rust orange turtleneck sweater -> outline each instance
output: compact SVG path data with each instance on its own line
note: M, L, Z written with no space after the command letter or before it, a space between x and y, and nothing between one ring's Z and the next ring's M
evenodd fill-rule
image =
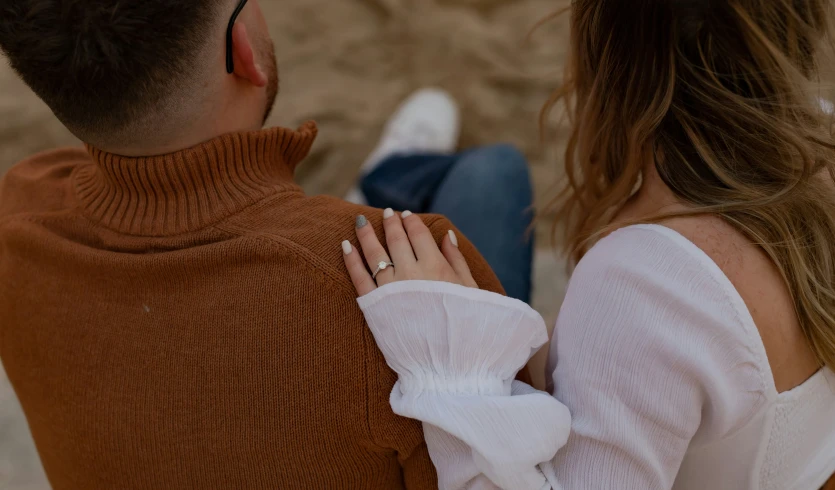
M394 379L364 322L342 262L340 240L353 237L354 217L364 212L379 230L382 213L328 197L306 197L293 180L293 169L308 152L317 130L310 122L297 131L277 128L248 134L230 134L182 152L153 158L124 158L93 149L67 149L37 155L13 167L0 184L0 356L23 407L53 489L358 489L435 488L437 484L418 423L395 416L387 403ZM499 291L498 281L470 244L463 240L461 246L481 287ZM441 217L425 218L439 238L452 226Z

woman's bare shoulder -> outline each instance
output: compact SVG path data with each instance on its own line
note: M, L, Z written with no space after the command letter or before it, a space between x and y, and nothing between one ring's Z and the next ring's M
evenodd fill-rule
M803 383L820 368L807 342L799 324L791 294L779 270L762 248L756 245L741 232L718 216L702 215L673 218L660 223L681 234L701 249L719 266L737 290L750 311L765 346L778 392L787 391Z

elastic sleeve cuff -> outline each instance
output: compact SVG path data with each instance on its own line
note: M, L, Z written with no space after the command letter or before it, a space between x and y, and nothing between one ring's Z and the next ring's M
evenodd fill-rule
M518 372L548 339L544 319L526 303L494 293L447 283L431 281L402 281L383 286L358 300L373 334L389 365L399 376L402 393L434 392L467 395L510 395L512 382Z

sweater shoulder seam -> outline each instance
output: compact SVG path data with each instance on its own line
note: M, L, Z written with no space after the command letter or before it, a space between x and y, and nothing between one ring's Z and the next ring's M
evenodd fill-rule
M250 230L238 227L226 222L214 226L218 231L231 234L238 237L243 237L266 242L276 246L286 245L304 260L308 261L314 270L321 275L327 284L340 290L347 290L354 294L353 286L345 275L341 274L330 264L321 259L307 247L289 238L258 230ZM369 439L379 450L384 451L390 449L380 444L373 428L371 417L372 390L377 388L371 378L372 369L375 374L380 369L379 362L374 362L373 357L369 351L368 338L367 332L363 331L362 336L364 364L365 366L363 380L365 387L364 393L365 397L365 426Z
M353 291L353 287L349 280L337 271L335 267L322 259L305 246L295 241L288 238L260 230L251 230L236 226L228 222L221 222L212 227L218 231L229 234L236 237L245 238L249 238L270 243L276 246L284 245L291 249L294 253L312 265L314 270L325 277L331 285L336 286L341 290Z

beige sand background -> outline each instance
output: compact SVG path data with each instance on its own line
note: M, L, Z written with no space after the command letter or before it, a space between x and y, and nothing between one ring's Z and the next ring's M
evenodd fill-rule
M292 126L312 118L320 124L320 137L298 176L308 193L342 195L350 186L359 165L376 143L380 129L396 105L413 90L428 85L446 88L460 101L464 116L462 147L505 141L516 145L528 156L540 202L559 178L560 135L555 130L546 145L539 142L537 118L540 108L560 79L566 36L564 19L545 25L528 39L531 28L560 4L551 0L261 0L275 39L282 80L282 90L270 124ZM29 154L58 146L78 143L31 92L17 78L0 57L0 174ZM0 490L37 490L49 488L12 389L0 369ZM560 304L564 285L564 267L541 239L537 255L535 305L551 323Z

